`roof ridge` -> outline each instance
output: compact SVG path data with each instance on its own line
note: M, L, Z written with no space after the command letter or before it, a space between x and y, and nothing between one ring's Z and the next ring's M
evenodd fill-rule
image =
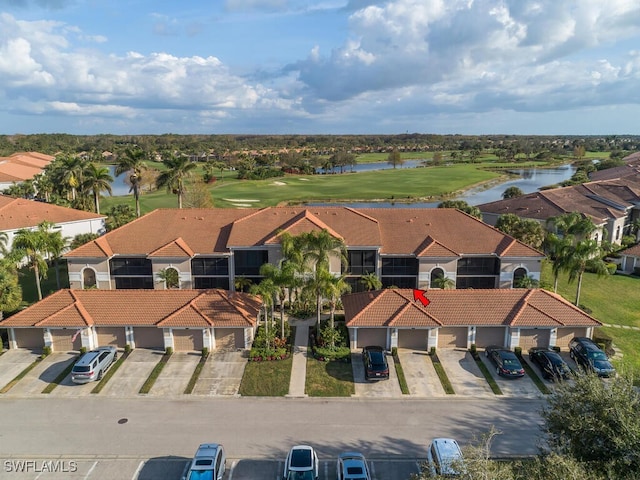
M351 212L354 213L379 225L379 221L377 219L357 210L352 207L342 207L343 209Z
M437 240L429 234L420 244L413 253L417 256L421 256L424 253L434 244L435 244L450 252L456 256L460 256L460 254L445 245L441 242ZM426 245L419 250L418 249L424 245Z
M443 323L424 309L423 307L415 303L411 298L407 297L398 291L392 290L398 295L408 302L392 317L388 323L389 325L393 325L400 316L410 309L416 309L439 325L443 327Z
M602 326L602 322L593 317L589 314L572 303L566 300L565 298L558 294L547 290L543 288L535 288L537 289L532 289L533 291L544 294L558 300L565 305L587 317L601 324Z
M525 306L528 304L528 300L532 295L532 289L528 289L526 293L522 296L514 306L514 310L516 310L513 315L509 325L514 325L515 321L521 316Z
M370 291L355 293L353 295L365 296L365 295L369 296L371 300L351 319L355 320L362 315L371 307L380 301L379 299L382 298L389 289L384 290ZM378 292L377 294L373 292Z

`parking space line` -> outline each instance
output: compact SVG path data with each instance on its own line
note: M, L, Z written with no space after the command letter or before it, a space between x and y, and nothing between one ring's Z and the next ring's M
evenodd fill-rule
M376 474L375 465L373 461L371 461L369 462L371 474L373 479L376 479Z
M141 471L145 463L145 461L144 460L139 463L138 467L134 473L133 477L132 475L132 480L136 480L136 479Z
M231 465L230 469L229 470L229 475L228 480L232 480L233 478L233 476L234 470L237 464L237 460L234 460Z
M98 463L98 461L95 461L87 473L84 478L85 480L88 479L92 472L94 470Z

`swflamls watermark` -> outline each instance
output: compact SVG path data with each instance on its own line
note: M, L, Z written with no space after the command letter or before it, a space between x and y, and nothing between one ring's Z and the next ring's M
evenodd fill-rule
M71 460L4 460L3 465L5 472L10 473L75 473L78 469L78 462Z

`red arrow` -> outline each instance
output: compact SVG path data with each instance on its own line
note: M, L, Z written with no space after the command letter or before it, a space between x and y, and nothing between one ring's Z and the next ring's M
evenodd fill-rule
M417 289L413 289L413 297L414 301L418 300L423 304L421 305L426 306L430 304L430 300L425 296L426 291Z

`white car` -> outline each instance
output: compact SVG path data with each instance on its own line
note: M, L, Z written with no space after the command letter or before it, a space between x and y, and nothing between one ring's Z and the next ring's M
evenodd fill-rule
M461 476L465 470L463 456L462 452L456 440L448 438L437 438L432 441L427 453L428 463L430 470L433 475L439 475L449 477L454 477Z
M339 455L337 462L337 467L336 476L337 480L371 480L371 478L365 457L361 454L356 452L346 452Z
M298 445L291 448L286 458L283 475L283 480L317 480L318 476L318 460L316 452L311 446L305 445Z
M199 446L186 474L182 476L182 480L222 480L226 469L226 459L224 449L221 444L211 443L206 443Z

